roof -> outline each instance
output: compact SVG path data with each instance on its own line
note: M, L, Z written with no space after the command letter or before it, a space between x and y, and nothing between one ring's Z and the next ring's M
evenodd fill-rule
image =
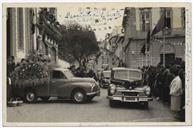
M52 70L61 71L69 71L69 69L65 68L51 68Z
M141 72L141 70L140 69L130 68L120 67L116 67L111 70L124 70L133 71L137 71Z

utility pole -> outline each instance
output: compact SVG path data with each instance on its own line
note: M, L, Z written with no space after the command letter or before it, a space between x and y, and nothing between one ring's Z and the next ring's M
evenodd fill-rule
M165 38L167 25L167 21L165 21L166 19L166 8L164 11L165 15L164 13L165 17L164 22L163 35L163 65L165 68L165 62L166 64L165 59Z
M149 66L149 53L148 48L150 44L147 44L151 42L149 42L148 42L148 38L149 38L148 36L145 42L145 65L148 66ZM149 36L148 33L147 35ZM150 38L149 40L150 41Z
M163 65L165 68L165 27L163 30Z

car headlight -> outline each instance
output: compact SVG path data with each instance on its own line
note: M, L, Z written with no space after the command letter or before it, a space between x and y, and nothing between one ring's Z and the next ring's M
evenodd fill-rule
M111 85L110 88L110 93L113 94L114 94L116 90L116 86L115 85Z
M151 92L151 88L148 86L149 87L145 88L145 93L148 97L149 96Z
M90 86L91 88L91 90L92 92L95 86L95 84L91 84Z

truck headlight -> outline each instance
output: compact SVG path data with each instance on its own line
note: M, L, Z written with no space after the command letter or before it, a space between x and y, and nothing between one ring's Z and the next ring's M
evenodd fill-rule
M149 86L145 89L145 93L148 97L150 95L151 91L150 87Z

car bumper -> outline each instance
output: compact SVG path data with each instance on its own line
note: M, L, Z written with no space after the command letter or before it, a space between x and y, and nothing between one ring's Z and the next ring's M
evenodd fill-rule
M100 90L97 91L93 92L91 92L86 94L87 96L91 96L95 95L96 96L100 96Z
M136 97L132 96L107 96L107 99L119 101L124 102L144 102L151 101L154 100L150 97L144 96L136 96L138 97L134 96Z

